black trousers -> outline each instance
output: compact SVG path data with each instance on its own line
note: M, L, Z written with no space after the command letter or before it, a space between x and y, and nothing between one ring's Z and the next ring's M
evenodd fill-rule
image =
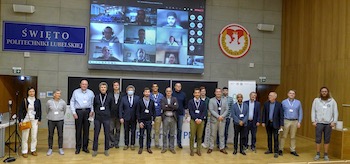
M99 134L101 129L101 125L103 125L104 131L104 140L105 138L104 142L105 146L104 150L108 150L109 148L109 142L110 138L109 134L110 128L110 119L108 118L100 118L96 119L95 117L94 124L94 136L93 147L93 151L97 151L98 149L98 142Z
M110 138L110 142L111 146L119 146L120 134L121 124L118 118L111 118L110 121L110 134L109 132Z
M57 128L58 138L58 142L59 148L63 148L63 130L64 120L54 121L48 120L48 143L49 149L52 149L53 143L53 137L55 128Z
M268 122L266 128L268 140L268 149L271 153L272 151L272 137L273 135L274 143L274 151L273 151L274 153L278 153L279 147L278 134L278 130L280 129L275 129L273 126L272 122Z
M240 150L242 153L243 149L243 146L245 142L245 135L246 135L245 131L246 127L245 126L241 126L236 124L234 124L234 150L237 150L238 148L238 137L239 135L240 143Z
M151 147L151 137L152 125L152 121L140 121L143 122L144 126L144 128L140 128L140 132L139 143L140 149L142 149L144 144L143 145L144 139L144 133L146 129L146 145L147 149Z
M76 138L76 149L79 150L82 148L84 149L82 150L87 150L88 148L89 135L89 131L90 123L88 119L89 117L90 110L76 110L77 116L78 114L78 119L75 120Z
M125 146L129 146L130 132L131 134L131 145L135 145L135 141L136 127L136 120L130 120L128 121L124 121L124 129L125 139L124 137L125 142Z
M246 132L246 138L245 147L248 147L248 136L250 131L252 137L251 140L251 148L256 148L256 137L257 129L256 125L254 125L253 121L248 121Z

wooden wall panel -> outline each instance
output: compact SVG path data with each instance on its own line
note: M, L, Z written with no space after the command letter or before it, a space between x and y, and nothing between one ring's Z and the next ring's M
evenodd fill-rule
M343 111L342 104L350 104L350 97L348 93L350 89L350 1L344 0L331 1L327 0L283 0L282 54L281 69L281 84L277 89L278 95L285 95L289 89L295 89L297 92L297 98L301 100L304 108L304 120L302 124L302 128L298 130L298 134L310 138L314 138L314 129L311 123L311 107L313 99L318 95L320 87L325 86L329 87L333 97L337 100L341 121L343 117L349 117L349 115L343 115ZM287 96L282 96L279 99L280 101ZM348 114L350 112L344 112L344 114Z

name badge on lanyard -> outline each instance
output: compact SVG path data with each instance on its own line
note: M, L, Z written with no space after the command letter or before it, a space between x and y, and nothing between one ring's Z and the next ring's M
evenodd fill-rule
M53 113L56 115L58 115L60 113L57 111Z
M157 108L158 105L159 104L155 102L154 104Z
M100 93L100 99L101 105L100 110L103 111L105 110L104 104L106 100L107 94L105 96L103 100L102 101L102 96Z
M145 109L145 113L149 113L149 110L147 109Z
M221 111L222 107L221 109L222 103L222 99L219 103L218 99L216 99L216 102L218 106L218 110Z
M194 103L196 108L195 112L196 114L200 113L199 109L200 105L200 101L195 101L194 99Z
M55 109L56 110L58 110L54 112L54 115L58 115L59 114L58 109L59 111L59 102L56 104L53 100L53 102Z
M288 102L291 108L289 110L290 114L291 113L295 110L292 109L295 101L294 99L291 104L290 100L288 100Z
M242 118L244 117L244 114L241 114L239 115L241 119Z
M158 104L157 101L159 96L159 93L153 96L154 97L154 101L156 102L154 104L157 108Z
M289 109L289 112L293 113L291 112L295 111L293 109Z

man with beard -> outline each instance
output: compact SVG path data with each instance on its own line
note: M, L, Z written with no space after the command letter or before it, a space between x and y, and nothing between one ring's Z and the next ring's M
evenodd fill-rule
M332 98L327 87L322 87L320 90L320 95L319 97L314 99L312 106L311 120L316 129L316 140L315 138L317 155L314 158L315 161L320 159L320 149L321 145L322 135L324 132L324 160L327 161L329 160L328 153L328 151L330 140L332 129L333 128L335 127L338 120L338 112L337 105L336 101Z

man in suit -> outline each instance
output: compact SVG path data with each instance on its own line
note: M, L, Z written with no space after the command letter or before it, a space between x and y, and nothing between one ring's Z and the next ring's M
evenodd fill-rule
M168 140L169 142L169 150L174 154L176 153L174 147L175 149L175 142L174 144L175 138L175 133L176 129L177 117L176 112L178 108L178 103L176 97L172 97L172 90L169 86L165 91L166 95L161 101L161 108L163 112L162 114L163 126L163 148L161 152L161 153L165 153L167 151L168 147Z
M250 146L252 151L256 151L256 138L257 128L260 124L260 102L256 101L257 93L255 92L251 92L250 95L250 99L244 102L244 103L248 105L249 112L248 113L248 119L246 133L245 147L248 148L248 139L249 131L251 134L251 144Z
M197 140L197 153L200 157L201 155L201 150L202 138L204 126L204 120L206 113L206 106L205 102L200 99L200 90L199 88L195 88L193 93L194 97L193 99L189 100L188 105L189 112L191 117L190 124L190 155L194 157L194 143L195 137Z
M268 150L264 153L266 154L270 154L274 153L274 157L278 159L278 154L279 144L278 137L280 129L283 129L284 123L284 116L281 103L277 101L276 100L277 96L277 92L270 92L268 97L269 101L265 102L264 105L262 119L262 126L267 128L266 129L268 138ZM272 135L274 139L274 151L272 151Z
M182 141L182 131L183 121L185 113L185 109L187 109L186 99L186 95L185 92L182 91L182 87L181 83L176 83L174 86L174 91L172 94L172 96L177 98L178 105L177 114L177 144L180 149L182 149L183 148L181 143Z
M142 99L140 99L137 105L136 115L139 123L140 133L139 144L140 148L139 149L138 154L142 154L143 149L144 133L146 129L147 138L146 136L146 142L147 152L151 154L153 153L151 150L151 136L152 126L154 123L156 115L155 108L155 102L151 99L150 98L150 90L147 86L144 90L143 95L144 95Z
M110 134L109 132L110 138L110 148L115 147L115 148L119 148L120 132L121 125L120 121L119 112L119 108L123 95L124 94L120 93L120 86L118 81L114 81L113 84L113 92L108 95L112 97L113 104L112 102L112 105L111 110L110 129Z
M95 157L97 156L98 146L99 134L101 129L101 125L103 124L104 132L105 143L104 152L105 156L109 156L109 146L110 116L110 112L112 104L113 104L112 97L110 96L106 93L108 86L106 82L100 82L99 87L100 93L95 95L93 106L94 106L95 117L94 122L94 132L93 151L92 156Z
M229 108L226 99L222 99L222 92L220 88L216 88L215 91L215 97L210 99L209 104L209 110L211 114L210 121L211 136L209 144L209 148L207 153L209 154L213 151L215 140L217 137L217 133L219 130L219 137L220 143L219 148L221 153L227 154L227 151L225 150L224 139L224 134L226 121L225 117L227 116Z
M133 85L129 85L126 89L127 95L123 96L120 104L119 109L120 123L124 124L125 144L123 150L127 150L129 148L129 144L131 144L131 149L131 150L135 150L135 142L136 122L136 115L135 110L136 112L137 102L139 101L139 97L135 95L134 96L135 91L135 87ZM131 143L129 141L130 137L129 135L131 131Z
M237 94L237 103L234 104L231 109L231 117L233 118L234 126L234 150L233 154L235 155L237 154L238 144L238 134L240 137L240 152L242 155L246 155L246 153L244 151L243 144L245 143L244 138L245 140L245 132L247 124L248 118L248 111L249 109L247 104L245 103L243 103L243 95L241 94Z

